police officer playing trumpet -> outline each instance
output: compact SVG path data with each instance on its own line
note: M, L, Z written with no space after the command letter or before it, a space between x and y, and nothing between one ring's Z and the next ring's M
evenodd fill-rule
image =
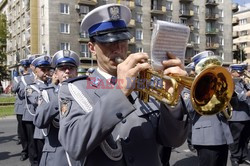
M117 4L108 4L96 8L87 14L82 21L81 26L82 31L87 31L90 36L89 49L97 58L98 67L89 77L85 76L68 80L63 83L59 92L60 108L60 126L59 139L62 145L69 155L74 159L80 160L84 166L117 166L134 165L139 166L143 165L158 166L162 165L159 156L159 146L174 147L180 146L186 140L186 121L183 121L183 116L185 109L181 99L179 99L176 106L172 107L167 104L157 102L154 98L150 97L149 102L146 103L139 99L133 87L129 86L129 81L136 77L139 72L150 68L149 64L144 61L150 57L145 53L136 53L127 55L128 47L128 42L132 37L127 28L131 18L131 11L125 6ZM164 74L174 73L180 75L185 75L187 74L180 60L171 55L170 59L162 62L165 68ZM118 64L114 59L119 58L123 59L122 63ZM179 92L183 88L179 86Z

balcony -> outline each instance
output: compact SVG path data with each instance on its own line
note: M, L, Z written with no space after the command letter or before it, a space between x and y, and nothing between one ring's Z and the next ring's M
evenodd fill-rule
M135 20L133 19L131 19L128 25L128 27L132 28L135 27Z
M180 12L180 17L192 17L194 14L193 10L185 9L181 9Z
M219 43L214 43L210 42L212 43L206 43L206 49L210 49L208 50L214 49L218 49L219 47Z
M232 35L233 39L236 38L240 37L239 36L239 32L237 31L233 31Z
M193 48L194 46L194 42L192 41L188 41L187 46L187 48Z
M162 15L166 13L166 7L164 6L159 7L157 8L158 7L153 7L151 10L151 14L153 14Z
M238 51L239 47L237 46L239 45L233 44L233 49L231 50L236 51Z
M209 7L214 7L218 5L219 4L215 1L217 0L206 0L206 4L205 5Z
M219 15L214 13L206 13L205 19L208 20L217 20L219 17Z
M135 39L135 37L133 37L133 38L129 40L129 44L131 45L136 44Z
M78 4L89 5L93 5L91 6L97 5L97 0L78 0L77 2Z
M180 0L181 3L189 3L193 2L193 0Z
M237 17L233 17L232 20L232 25L234 25L234 26L239 24L239 18Z
M232 10L233 12L237 12L239 9L239 5L237 3L233 3L232 6Z
M190 29L190 31L194 31L194 26L192 25L188 25Z
M91 59L91 54L86 52L81 52L79 57L81 58L79 59L91 60L92 58Z
M81 20L88 14L79 14L79 17L77 21L79 22L83 21Z
M80 38L77 40L81 43L84 43L89 42L89 36L85 33L80 33Z
M131 10L135 8L135 2L131 1L121 1L120 4L122 4L126 6L130 9L131 9Z
M219 29L217 28L213 28L211 29L207 29L205 34L208 35L216 35L219 31Z

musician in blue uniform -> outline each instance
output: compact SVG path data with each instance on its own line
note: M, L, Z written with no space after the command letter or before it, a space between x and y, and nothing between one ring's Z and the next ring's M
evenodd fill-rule
M26 120L29 128L29 144L31 147L32 152L31 150L32 155L31 164L33 166L38 165L42 154L42 150L44 143L44 136L43 131L34 126L33 121L36 111L37 106L38 106L41 101L41 97L42 89L46 88L49 84L48 79L50 77L51 61L50 57L47 55L41 55L33 60L31 64L35 67L34 73L36 78L33 83L27 85L26 89L25 90L26 108L25 113L26 113L24 118L23 116L23 120Z
M230 149L231 154L230 158L233 166L237 166L242 163L249 165L250 165L250 162L248 156L248 145L250 134L250 90L247 86L242 78L244 70L245 70L245 65L243 64L231 64L230 67L233 79L234 79L235 87L233 96L231 100L231 104L233 108L233 112L232 119L230 119L229 123L232 134L233 135L234 143L230 145L229 149Z
M48 87L43 89L41 99L41 103L38 105L33 123L39 128L42 129L46 136L43 151L42 157L39 165L42 166L57 166L55 165L61 166L76 165L76 161L71 160L61 145L58 139L59 125L59 117L58 92L60 88L62 82L70 78L77 77L77 68L79 65L79 57L74 51L68 50L61 50L57 52L53 55L51 67L55 68L54 75L52 82L59 82L59 84L53 84Z
M190 90L185 88L182 93L192 124L192 134L191 139L192 144L197 151L199 162L199 166L227 166L228 150L228 145L233 142L232 134L231 134L227 119L224 115L220 113L215 115L203 116L196 112L192 106L191 99ZM204 51L194 56L191 60L194 62L196 74L199 74L199 66L203 66L206 60L209 62L209 57L213 56L213 52L208 51Z
M21 78L29 74L28 68L29 70L30 63L29 59L24 59L20 61L20 63L23 68L23 74L18 76L15 76L13 79L13 85L12 89L13 91L16 95L15 107L15 111L17 119L18 125L17 123L17 128L18 138L22 146L22 148L20 160L23 161L27 159L28 157L28 146L27 137L26 135L24 123L22 121L24 110L23 108L25 107L24 97L20 96L19 93L20 88Z
M87 14L82 21L81 26L81 30L89 33L90 37L90 41L88 45L92 55L96 55L98 67L89 77L85 76L65 81L59 91L60 108L60 124L59 139L63 147L73 159L80 160L83 166L130 166L134 165L139 166L162 166L159 155L159 148L163 146L168 147L176 147L182 145L186 139L187 131L186 121L183 120L183 115L186 111L181 98L178 101L177 106L171 107L170 105L157 102L152 96L147 104L139 99L137 93L133 88L129 86L129 81L136 77L139 72L150 68L150 64L146 63L149 56L145 53L136 53L127 55L128 47L128 42L132 37L127 28L131 18L131 12L126 6L117 4L108 4L96 8ZM180 60L168 54L169 60L163 61L164 70L164 74L172 73L182 75L187 74ZM120 58L124 60L122 63L118 64L115 58ZM178 91L183 90L180 85Z

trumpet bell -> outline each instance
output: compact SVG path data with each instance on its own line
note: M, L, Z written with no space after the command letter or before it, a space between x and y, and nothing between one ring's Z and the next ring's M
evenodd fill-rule
M232 96L234 89L234 85L233 80L229 72L224 68L220 66L216 65L211 65L199 73L194 80L191 87L191 100L193 108L200 114L203 115L213 115L222 111L222 110L226 110L227 105L228 106ZM225 115L229 117L232 115Z

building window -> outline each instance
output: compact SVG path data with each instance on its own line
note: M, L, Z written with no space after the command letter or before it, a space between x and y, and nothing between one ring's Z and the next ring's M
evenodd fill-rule
M88 32L84 31L85 32L80 33L80 37L83 38L89 38L89 36Z
M137 13L136 16L136 21L140 23L142 23L142 14Z
M45 45L45 43L43 43L42 46L42 53L46 54L47 53Z
M224 52L219 52L219 57L220 55L223 60L224 60Z
M166 10L173 10L172 3L171 1L166 1Z
M224 31L224 25L223 24L219 24L219 27L220 31Z
M194 43L196 44L200 44L200 36L198 34L194 34Z
M18 20L17 23L17 28L20 28L20 20Z
M185 18L180 18L180 23L186 25L187 25L187 19Z
M240 47L242 48L246 48L247 46L247 42L243 42L245 43L240 43Z
M25 42L26 36L25 38L25 33L23 33L22 36L22 41Z
M219 15L220 17L224 17L224 11L223 10L219 10Z
M41 6L41 16L44 16L44 6L45 5Z
M241 36L243 36L248 35L248 34L247 30L242 31L240 32Z
M199 6L194 5L194 13L199 14Z
M172 22L172 17L170 16L166 16L166 21L171 22Z
M141 0L136 0L135 3L137 6L142 6L142 4Z
M143 40L143 33L142 29L136 29L136 40Z
M22 8L25 8L25 0L22 0Z
M61 33L65 33L69 34L70 32L70 25L69 24L61 23L60 27L60 31Z
M60 6L60 10L61 14L69 14L69 5L67 4L61 3Z
M224 46L224 38L220 37L219 40L221 46Z
M143 52L143 48L141 47L136 47L136 52Z
M239 24L242 25L247 24L247 19L245 18L246 19L241 19L239 20Z
M60 49L63 50L70 50L70 43L60 43Z
M194 28L199 29L199 21L195 20L194 20L193 24L194 22Z
M41 29L41 35L44 35L45 33L45 26L46 25L42 24Z
M89 11L89 6L85 6L81 5L80 8L80 14L87 14Z
M90 52L89 54L88 44L81 44L80 58L81 57L89 57L90 59Z

